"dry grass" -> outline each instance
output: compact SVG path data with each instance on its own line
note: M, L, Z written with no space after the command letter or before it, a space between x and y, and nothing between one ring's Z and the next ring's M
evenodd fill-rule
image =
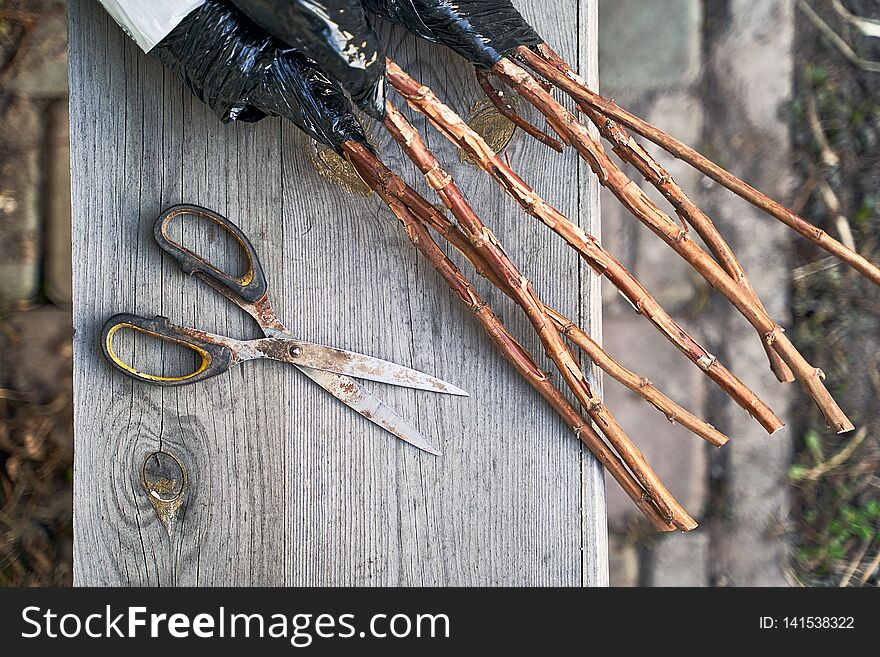
M796 340L827 373L828 381L843 382L833 391L862 430L839 436L826 429L818 413L807 405L799 423L804 430L790 475L795 490L795 536L797 543L794 566L796 575L803 584L845 586L877 585L880 555L880 394L880 290L803 243L798 243L801 264L792 280ZM799 170L803 192L799 201L808 217L840 240L853 242L861 253L876 263L880 258L880 80L880 74L855 66L836 45L805 16L799 16L798 91L794 114L794 133L799 153ZM829 3L814 3L819 14L862 57L875 60L880 54L880 39L865 37L842 19ZM848 10L864 16L880 17L880 8L874 2L846 1Z
M60 373L49 387L43 385L23 386L22 368L34 368L40 364L29 362L33 353L25 344L41 327L28 325L21 320L29 314L18 312L0 316L0 453L0 586L32 586L71 585L72 541L72 395L70 338L54 340L42 353L56 360L52 369Z

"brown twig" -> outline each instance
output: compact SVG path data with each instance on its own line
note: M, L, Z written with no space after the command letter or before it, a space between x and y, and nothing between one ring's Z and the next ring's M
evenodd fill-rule
M410 207L400 200L399 188L405 184L383 165L368 149L354 142L347 142L343 144L343 152L362 177L380 196L398 218L412 242L458 296L473 312L490 337L522 376L544 397L615 478L657 529L669 531L673 528L660 513L647 493L632 476L621 461L581 416L575 408L553 384L528 353L507 331L488 305L476 292L470 283L433 240L424 225L413 213ZM685 514L688 521L678 528L685 530L694 528L697 524Z
M481 68L475 68L476 77L483 91L499 112L503 116L515 125L538 141L558 152L563 152L564 147L561 142L542 131L524 119L506 99L501 91L495 88L491 83L488 72Z
M687 195L664 168L614 121L586 105L581 105L581 109L597 127L604 138L610 142L614 151L622 160L631 164L668 200L682 220L694 227L720 265L736 284L740 286L752 303L763 306L737 258L712 221ZM762 339L762 343L767 354L771 369L780 382L790 382L796 379L788 366L774 348Z
M603 186L611 190L628 210L662 239L683 258L713 287L725 296L756 329L764 342L778 353L820 409L829 425L840 434L855 428L823 385L824 373L809 364L760 304L755 302L740 286L667 215L661 211L634 182L627 177L607 155L601 145L593 139L586 127L571 113L546 92L529 73L504 57L493 67L493 71L524 98L547 116L554 117L554 128L558 125L564 131L559 134L570 143L590 166Z
M727 443L730 439L714 427L688 411L662 393L647 379L622 366L570 319L545 304L544 309L560 333L572 341L595 364L607 374L640 396L665 415L670 422L679 424L718 448ZM467 258L478 274L486 278L498 289L511 297L511 291L495 274L475 249L463 232L444 215L432 207L424 209L430 226L440 234L455 248Z
M637 394L659 411L673 424L677 423L714 446L720 447L728 442L729 438L714 427L667 397L651 382L620 364L568 317L544 304L544 311L551 319L559 332L573 342L601 370ZM492 270L461 230L444 215L431 207L422 209L429 219L430 226L441 235L470 262L476 272L508 296L512 295L508 287Z
M641 453L634 445L593 390L580 366L566 345L564 340L549 317L527 278L521 273L501 247L493 233L484 225L449 175L426 145L414 127L391 103L387 101L385 127L424 176L429 186L437 192L444 204L458 221L467 238L494 273L501 279L515 302L521 307L538 335L548 357L553 361L566 384L662 512L674 522L682 511L670 493L651 469Z
M665 415L671 423L678 423L716 447L722 446L730 440L727 436L700 418L685 409L662 393L652 382L621 365L569 318L544 304L544 310L551 319L560 333L572 341L590 360L611 377L640 396ZM474 249L462 231L439 212L432 212L430 225L454 247L466 257L477 273L486 278L501 291L510 296L510 292L506 285L497 277Z
M620 383L640 396L665 415L670 422L679 424L716 447L722 446L728 442L729 438L710 424L685 409L658 390L651 381L622 366L606 352L585 332L566 317L549 308L544 307L560 331L582 350L597 366Z
M788 226L821 248L834 255L864 275L875 284L880 285L880 269L862 256L831 237L823 231L706 158L693 149L593 91L587 86L586 81L566 65L561 69L561 58L546 44L540 44L536 52L526 47L517 48L516 53L528 66L571 96L577 103L587 105L612 118L656 144L677 158L686 162L728 189Z
M417 83L392 61L387 61L387 76L390 83L414 109L427 116L438 130L462 149L530 214L552 229L580 254L598 274L606 276L624 295L637 311L650 321L693 362L745 409L771 434L784 426L770 408L681 328L674 321L628 271L590 235L541 198L497 156L481 137L476 133L454 112L440 101L430 89Z
M688 411L663 394L647 379L622 366L570 319L546 305L542 305L544 312L551 320L559 333L566 337L585 353L590 360L613 378L640 396L665 415L670 422L678 423L711 444L719 447L727 443L729 438L714 427ZM398 191L405 203L418 208L420 216L425 218L431 227L467 258L477 273L489 280L494 286L513 299L513 291L494 271L474 246L471 239L445 215L429 204L406 185Z

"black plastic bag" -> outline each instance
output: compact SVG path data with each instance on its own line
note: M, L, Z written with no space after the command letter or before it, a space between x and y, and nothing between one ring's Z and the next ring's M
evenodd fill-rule
M285 46L227 3L216 0L210 0L192 12L149 52L178 75L197 97L207 104L224 121L257 121L266 116L280 116L290 120L315 140L339 150L340 144L349 139L366 145L367 141L348 99L337 84L322 71L316 63L294 49Z
M294 47L315 61L349 93L357 105L374 116L384 116L385 90L384 86L385 54L358 0L230 0L240 10L268 32L290 46Z
M429 41L445 45L475 64L489 68L520 45L535 46L544 41L508 0L360 0L367 10L405 27L415 34Z

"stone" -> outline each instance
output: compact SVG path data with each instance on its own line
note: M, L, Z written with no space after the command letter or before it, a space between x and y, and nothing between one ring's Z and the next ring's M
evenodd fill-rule
M613 95L623 91L650 91L678 85L689 85L696 81L700 72L702 10L700 0L654 0L650 3L639 0L599 0L600 37L599 42L600 85L604 93Z
M657 587L704 587L710 585L708 566L710 556L709 551L709 533L698 529L687 533L671 533L662 535L652 547L653 560L649 585Z
M4 128L0 136L0 303L33 297L39 290L40 231L39 208L40 171L39 167L41 134L40 113L37 106L25 99L10 99L0 120Z
M675 319L691 312L699 297L703 296L709 285L686 261L677 254L662 240L647 228L639 224L639 237L637 259L630 270L660 305Z
M626 210L608 190L603 188L600 193L600 203L602 222L602 245L619 261L629 270L636 261L638 242L641 232L641 225ZM601 285L603 308L607 311L619 307L631 308L620 295L616 287L606 280ZM607 324L607 315L603 320L603 324Z
M635 587L639 585L640 562L637 545L626 536L614 533L609 533L609 585L616 588L621 587Z
M713 152L722 153L731 171L784 203L792 200L790 129L780 109L790 100L793 85L794 3L756 3L732 0L728 11L719 16L717 37L706 40L713 45L706 69L711 86L707 96L716 119L707 125L707 141ZM731 402L726 403L724 423L734 438L724 449L722 506L713 526L712 578L717 584L733 586L787 586L788 545L783 534L789 509L787 471L791 460L792 434L790 427L770 437ZM784 327L787 317L788 247L794 236L788 229L715 185L704 192L708 204L770 313ZM797 385L779 386L769 373L764 352L752 328L729 307L713 317L727 353L736 355L734 371L784 420L793 396L798 394Z
M605 314L605 348L625 365L652 379L661 390L693 412L719 425L733 440L719 452L678 428L673 428L636 396L610 381L605 387L608 406L676 497L703 525L693 533L661 536L643 549L649 551L648 570L640 578L653 586L784 585L787 549L783 534L788 506L786 474L790 456L790 435L787 430L771 438L731 401L723 398L699 372L612 292L605 297L615 299ZM715 83L702 100L714 120L705 125L700 100L682 79L647 85L637 77L620 95L639 114L687 143L708 142L710 151L737 174L786 202L791 165L786 122L778 109L790 98L792 4L772 2L765 6L742 0L732 0L719 34L706 37L714 52L706 67ZM621 259L696 338L718 352L749 386L784 418L793 387L778 386L769 374L763 350L751 326L714 293L694 321L700 330L681 320L697 309L688 300L689 268L653 235L615 208L616 200L605 198L604 209L606 244L621 250ZM702 185L703 179L652 146L648 148L713 220L734 249L772 316L784 323L786 317L786 230L716 185ZM608 485L609 520L613 527L628 524L634 516L628 499L614 486ZM706 518L708 455L719 458L713 470L723 481L717 511ZM612 553L611 562L627 563L629 548L615 545L621 556ZM619 2L610 11L624 13L627 2Z
M69 131L69 105L65 100L52 103L49 114L49 125L46 149L47 171L44 205L46 213L44 243L44 294L56 304L69 305L72 300L71 259L71 196Z

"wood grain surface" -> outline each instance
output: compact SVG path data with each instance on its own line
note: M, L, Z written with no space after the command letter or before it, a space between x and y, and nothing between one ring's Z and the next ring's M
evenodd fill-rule
M136 47L93 0L70 1L70 51L75 353L74 577L76 585L601 585L607 582L604 493L600 467L557 417L499 356L474 320L418 255L380 200L348 194L318 175L308 156L309 145L293 126L272 118L255 125L223 125L174 77ZM240 310L198 280L184 276L158 249L151 234L154 219L164 207L183 202L200 204L226 215L245 231L261 255L278 315L302 338L375 355L437 375L470 391L467 399L376 385L367 386L442 445L443 457L431 457L393 438L334 400L288 365L250 362L204 384L163 389L135 383L109 367L99 352L98 330L115 311L168 316L173 321L236 337L258 337L257 328ZM598 283L570 250L521 210L423 121L415 122L544 299L600 335ZM549 200L594 233L599 223L597 189L572 151L559 156L519 132L507 149L511 164ZM481 97L469 66L453 55L384 25L382 34L396 60L466 116ZM596 8L594 0L547 2L517 0L517 6L564 56L596 79ZM187 468L188 488L170 539L141 485L141 467L147 455L159 449L174 453ZM539 343L516 308L482 280L477 285L512 330L541 358ZM417 172L386 139L376 139L386 160L432 200ZM217 234L195 223L182 228L188 243L210 250L219 245ZM170 368L177 367L175 351L158 352ZM150 346L128 345L134 354L147 357Z

